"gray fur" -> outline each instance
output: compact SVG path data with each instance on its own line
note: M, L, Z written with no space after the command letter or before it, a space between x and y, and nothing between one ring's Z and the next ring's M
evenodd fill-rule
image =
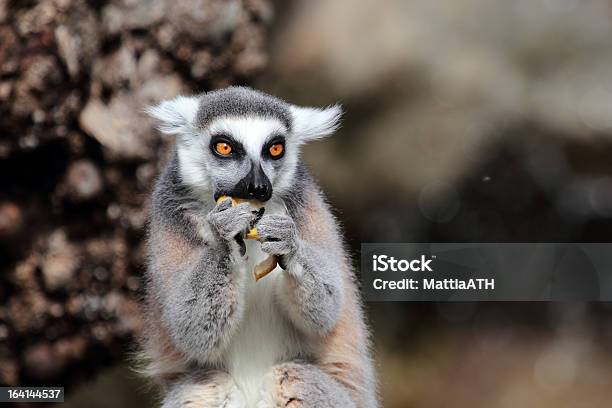
M314 331L324 335L335 326L338 320L342 297L342 283L338 274L339 266L333 257L329 257L330 248L320 248L299 238L295 223L289 215L264 215L257 225L258 233L262 241L262 250L267 253L281 256L283 265L288 273L287 277L297 288L292 294L298 297L288 304L289 315L298 327L307 333Z
M234 116L241 117L250 115L254 115L266 118L275 118L282 122L289 130L293 127L288 104L280 99L246 87L229 87L224 89L203 94L199 97L199 107L196 118L196 123L200 128L204 128L216 118L226 116Z
M221 240L229 243L233 242L235 237L242 232L248 231L250 226L255 219L255 215L251 206L247 203L242 203L232 207L231 200L227 199L217 204L213 210L208 214L207 219L213 230Z
M169 332L175 346L190 359L200 359L208 357L223 345L222 341L236 324L239 318L238 307L239 299L236 295L236 276L230 272L229 243L218 243L201 246L198 259L175 271L176 279L161 293L162 301L162 319Z
M152 196L152 212L151 219L162 223L170 228L179 232L189 241L195 243L201 243L201 239L194 228L194 224L186 214L190 211L203 211L203 203L199 202L194 196L190 187L183 182L180 176L178 158L175 151L171 157L162 174L156 182Z
M247 261L248 254L241 252L238 237L252 226L256 216L248 203L231 206L230 199L215 205L212 195L222 176L224 184L231 179L232 168L219 165L204 178L209 184L195 187L183 178L180 159L175 153L154 189L149 234L148 299L149 322L159 320L187 367L194 367L172 384L164 400L164 407L173 408L186 405L218 407L244 407L244 402L225 365L227 351L232 339L240 329L248 305L243 295L248 274L240 274L236 270ZM355 392L317 367L321 345L339 323L347 293L354 293L352 278L345 275L350 271L338 228L318 188L300 162L291 164L290 170L279 163L276 170L291 173L291 183L273 194L272 203L286 209L286 213L265 214L256 223L263 253L278 255L283 271L275 271L279 279L255 284L262 285L275 283L273 295L298 350L288 349L291 354L269 369L268 389L263 389L258 408L282 406L319 407L376 407L375 389L367 347L367 338L359 345L362 355L358 368L365 378ZM291 129L290 105L275 98L244 88L231 88L203 95L197 117L198 125L205 126L218 116L255 114L280 120ZM326 230L325 238L305 238L302 233L306 231ZM311 204L317 207L318 221L328 225L311 225ZM297 158L298 144L292 145L289 137L286 145ZM361 318L360 304L352 304L353 311ZM211 391L213 399L196 398ZM356 331L363 330L363 322L356 320ZM360 395L361 405L356 402L355 395ZM212 163L201 168L211 169Z
M206 408L210 407L231 408L246 408L246 404L243 397L230 376L226 373L214 370L203 371L201 370L196 370L177 381L173 388L164 396L162 408L174 408L197 407Z
M233 239L232 233L248 225L254 215L243 213L244 206L227 208L225 202L213 208L208 217L220 226L216 230L220 240L206 240L197 233L197 214L206 209L182 183L177 173L176 159L172 159L156 186L154 194L149 235L150 252L149 279L149 291L155 291L162 304L162 318L176 347L190 358L200 358L205 355L209 355L221 346L221 341L238 319L238 303L240 299L234 296L236 289L235 275L230 274ZM151 273L161 268L157 264L164 252L166 243L158 240L158 229L167 228L179 234L187 242L196 248L197 259L187 260L172 273L176 278L171 285L161 286L157 273Z
M306 408L356 408L356 404L351 399L345 388L333 378L312 364L296 362L292 362L275 366L271 371L267 379L278 391L271 395L267 395L258 403L257 408L297 407Z
M192 354L197 357L201 354L218 347L222 333L227 329L227 323L233 313L234 307L228 302L220 301L225 288L232 286L232 281L229 275L229 260L222 255L228 250L221 247L213 249L202 251L201 259L189 270L185 271L173 291L170 291L165 303L164 318L178 347L187 354ZM218 301L211 303L213 291Z

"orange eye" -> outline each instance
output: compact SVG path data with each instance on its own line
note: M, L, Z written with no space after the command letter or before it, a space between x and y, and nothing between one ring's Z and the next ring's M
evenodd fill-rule
M232 148L230 144L223 142L219 142L215 144L215 151L221 155L225 156L229 155L232 151Z
M269 152L272 157L280 157L284 150L284 148L283 144L277 143L278 144L274 144L269 148Z

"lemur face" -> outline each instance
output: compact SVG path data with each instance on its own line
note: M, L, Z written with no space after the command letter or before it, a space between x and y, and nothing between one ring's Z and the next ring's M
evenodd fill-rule
M200 172L207 174L215 200L222 195L248 199L255 199L264 202L270 199L275 191L286 188L288 179L294 173L297 162L299 145L295 143L289 129L277 119L252 116L243 117L223 117L212 120L201 136L201 143L197 144L197 150L193 144L186 146L179 146L179 159L183 174L192 174Z
M297 107L276 98L248 88L232 87L194 97L181 97L165 102L147 111L162 122L160 128L165 133L178 135L177 150L181 179L196 192L215 200L222 195L267 201L277 194L283 194L291 188L299 159L300 146L308 141L331 134L337 127L341 112L339 105L323 109Z

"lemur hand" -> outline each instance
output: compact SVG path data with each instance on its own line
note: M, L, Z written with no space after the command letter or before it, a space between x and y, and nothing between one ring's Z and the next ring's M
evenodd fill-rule
M248 231L257 216L257 212L253 212L252 208L247 202L233 206L229 198L218 203L211 211L208 215L207 219L213 230L223 239L227 241L232 240Z
M256 225L258 235L261 242L261 247L262 251L271 254L281 256L281 260L286 261L290 260L295 254L298 248L299 241L296 226L292 218L287 215L278 215L270 214L262 217ZM284 269L283 263L287 263L282 261L281 265Z

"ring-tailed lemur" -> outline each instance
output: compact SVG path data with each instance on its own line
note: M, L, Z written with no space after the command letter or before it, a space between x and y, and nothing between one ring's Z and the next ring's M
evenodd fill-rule
M335 220L320 191L298 159L301 144L330 134L337 128L342 109L338 105L322 109L298 107L249 88L233 87L192 97L179 97L148 110L161 123L160 130L177 137L175 152L154 188L148 240L149 254L144 352L150 362L148 371L165 386L164 407L373 407L377 405L374 375L368 347L368 334L352 270ZM271 253L280 259L277 269L257 283L252 276L253 266ZM215 203L222 195L265 202L263 217L247 203L232 206L230 199ZM244 233L255 224L261 243L243 240Z

